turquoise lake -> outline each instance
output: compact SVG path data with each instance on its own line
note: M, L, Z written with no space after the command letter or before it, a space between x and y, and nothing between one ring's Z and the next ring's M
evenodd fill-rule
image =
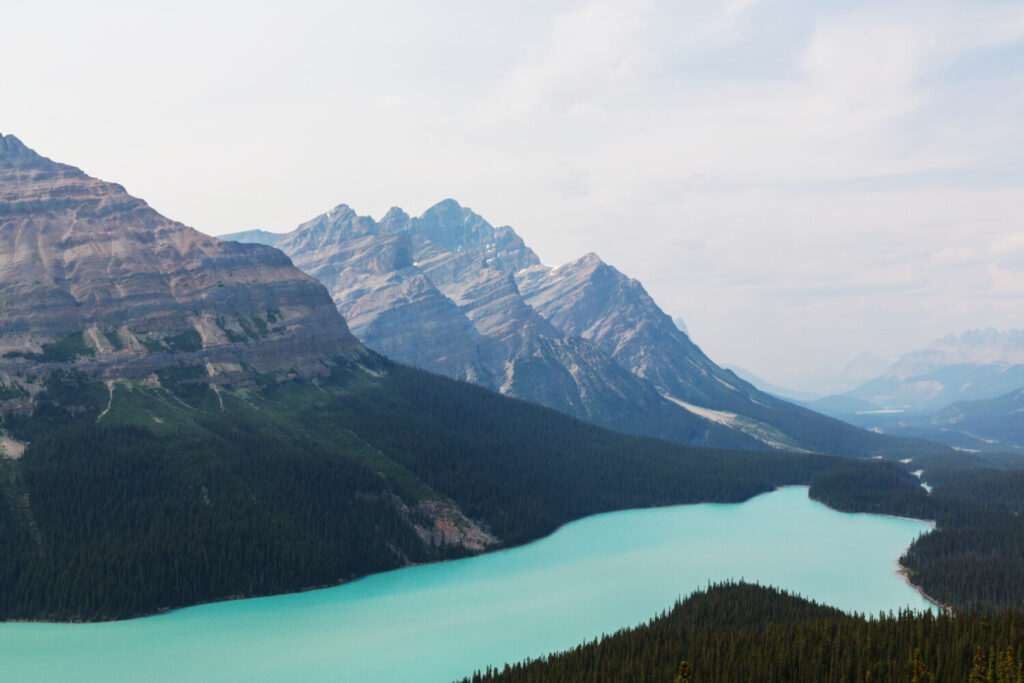
M806 487L788 487L734 505L706 504L609 513L579 520L532 544L483 556L378 574L334 588L273 597L214 603L128 621L93 624L0 623L0 681L350 681L356 683L411 681L450 681L486 667L562 649L648 619L707 582L742 578L787 589L846 610L873 613L901 608L934 609L897 574L897 561L906 546L931 527L924 522L880 516L839 513L808 499Z

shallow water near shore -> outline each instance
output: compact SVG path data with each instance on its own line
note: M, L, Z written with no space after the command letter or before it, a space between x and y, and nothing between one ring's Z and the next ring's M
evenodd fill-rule
M902 608L936 609L897 574L899 555L929 524L915 520L837 512L808 499L806 487L787 487L740 504L706 504L617 512L589 517L564 526L551 536L518 548L462 560L408 568L371 576L337 587L289 595L214 603L128 621L93 624L0 623L0 681L347 681L362 683L402 681L450 681L491 665L543 655L646 620L706 583L739 578L783 588L840 608L870 614Z

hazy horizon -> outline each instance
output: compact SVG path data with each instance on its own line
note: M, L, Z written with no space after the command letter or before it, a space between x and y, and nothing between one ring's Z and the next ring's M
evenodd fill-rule
M838 370L862 351L893 357L970 328L1018 329L1024 269L1024 7L1014 2L792 2L725 0L679 4L656 2L527 2L501 8L472 2L415 3L177 3L153 6L13 1L4 11L12 30L0 45L0 58L17 67L0 74L0 130L47 156L123 186L171 218L213 235L258 228L284 232L342 202L377 218L395 204L414 214L449 196L496 225L511 225L547 264L558 265L591 251L642 283L667 313L683 319L694 340L720 365L738 365L776 384L805 390L826 365Z

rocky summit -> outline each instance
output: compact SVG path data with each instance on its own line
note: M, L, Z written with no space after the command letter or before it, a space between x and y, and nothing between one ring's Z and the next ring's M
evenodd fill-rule
M224 237L228 239L278 246L296 265L325 284L355 335L371 348L407 364L476 383L511 396L533 401L617 430L704 445L785 448L861 454L879 448L880 438L770 396L713 363L651 298L642 285L592 254L557 268L547 267L510 226L495 227L467 208L448 198L415 218L394 207L379 222L342 204L282 235L256 230Z
M210 376L222 380L252 371L279 376L310 376L324 373L335 357L360 348L319 282L296 269L280 251L264 246L220 241L166 218L116 184L94 179L76 168L39 156L15 137L0 135L0 380L6 396L31 396L45 372L67 367L100 379L144 378L158 368L185 362L205 365Z

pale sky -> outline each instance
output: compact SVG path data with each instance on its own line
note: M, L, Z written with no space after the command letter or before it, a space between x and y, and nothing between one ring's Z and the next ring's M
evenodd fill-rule
M1024 295L1024 2L710 0L498 3L481 0L342 2L62 2L4 0L0 20L0 132L14 134L41 153L123 186L167 215L213 235L253 228L283 231L342 202L378 219L393 204L415 214L451 196L497 225L511 224L547 264L556 265L592 251L641 282L670 315L683 317L695 341L718 363L740 365L776 383L807 389L823 367L839 368L860 351L897 354L970 327L1020 328Z

